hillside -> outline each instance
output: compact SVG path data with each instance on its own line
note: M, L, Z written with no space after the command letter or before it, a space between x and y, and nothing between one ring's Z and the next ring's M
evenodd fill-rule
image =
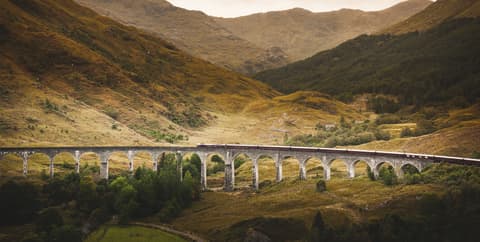
M405 19L427 7L431 2L427 0L410 0L381 11L371 12L366 12L358 10L343 9L338 11L315 13L300 8L289 10L255 14L247 16L235 18L216 18L215 20L224 27L236 35L264 48L279 47L288 54L291 60L300 60L311 56L315 53L332 48L345 41L353 38L361 34L372 33Z
M288 57L281 49L268 47L264 48L251 43L237 36L214 21L212 17L208 16L201 12L188 10L174 6L163 0L143 0L139 1L123 0L114 1L106 0L76 0L78 3L91 8L103 15L110 17L122 23L148 31L169 41L182 50L195 56L207 60L220 66L246 74L253 74L257 72L282 66L288 63Z
M476 17L480 16L480 1L476 0L439 0L429 6L423 11L406 20L387 28L379 33L400 34L417 31L424 31L433 27L445 21L446 21L458 18L472 17Z
M291 64L281 68L260 73L256 77L281 91L288 92L307 89L320 91L339 96L364 93L377 93L390 94L396 96L401 104L422 106L427 103L443 103L453 100L470 103L474 103L480 95L480 71L478 67L480 63L480 19L464 18L446 22L422 33L410 33L397 36L385 35L361 36L346 42L334 49L319 53L309 59Z
M224 69L186 54L163 40L106 18L69 0L15 1L2 0L0 12L0 76L0 112L0 145L119 145L169 143L193 144L203 142L243 142L274 143L277 136L283 137L283 133L271 135L271 125L300 132L304 126L313 126L318 122L331 122L337 112L352 118L360 116L356 111L336 101L324 100L335 108L327 110L320 107L308 107L303 104L275 100L281 94L262 83ZM235 132L224 132L231 129Z

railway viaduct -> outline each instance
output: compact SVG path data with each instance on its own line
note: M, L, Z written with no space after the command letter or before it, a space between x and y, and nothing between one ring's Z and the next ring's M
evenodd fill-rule
M84 153L96 153L100 160L100 176L107 180L109 176L109 158L112 153L120 152L125 153L129 161L129 170L133 171L134 156L140 152L148 152L151 156L153 169L157 170L159 158L162 154L175 153L177 160L177 167L182 178L182 161L185 156L196 153L201 159L201 183L203 190L207 189L207 159L214 155L220 156L225 162L225 177L224 190L232 192L235 188L235 170L234 161L236 157L243 154L252 160L253 164L252 172L253 182L252 186L257 190L259 185L258 161L262 157L269 157L274 160L276 169L276 182L282 181L282 162L287 158L293 158L297 160L299 165L299 179L307 179L306 165L310 159L315 158L321 160L324 172L324 179L329 180L331 176L331 165L334 160L340 160L344 162L347 168L349 178L355 177L355 164L360 161L364 161L377 177L380 166L385 163L391 165L399 177L403 176L403 167L408 164L421 171L430 164L443 162L463 165L480 166L480 159L407 153L359 150L284 146L250 145L228 144L202 144L195 146L135 146L127 147L123 146L87 147L8 147L0 148L0 157L9 154L15 154L23 159L23 175L28 176L28 160L31 155L37 153L42 153L49 157L50 163L49 169L51 178L54 176L54 165L53 161L56 155L63 153L70 153L75 161L75 171L80 172L80 159Z

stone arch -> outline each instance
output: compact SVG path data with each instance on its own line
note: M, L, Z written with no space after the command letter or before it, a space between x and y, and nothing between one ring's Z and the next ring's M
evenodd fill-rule
M53 176L53 155L41 152L36 152L28 155L27 160L28 164L27 167L28 171L28 175L38 175L43 174L41 175Z
M303 159L299 159L296 155L290 155L286 154L288 155L281 155L279 161L283 171L283 178L286 179L298 179L300 176L301 180L306 178L306 171L303 166Z
M153 160L155 156L155 154L152 154L152 162L154 163L156 162L157 164L157 169L165 169L166 166L176 167L178 164L179 154L177 152L173 151L163 151L158 153L158 156L155 161ZM182 158L183 160L183 156L180 155Z
M70 173L76 171L76 167L75 156L70 152L66 151L62 151L62 152L57 153L53 156L52 160L53 160L54 171L55 175L60 174Z
M187 171L191 174L194 179L197 179L201 181L202 163L205 161L202 161L202 154L193 151L191 152L184 152L179 155L181 155L182 165L182 176L184 177Z
M155 165L157 164L152 158L153 155L152 152L143 150L138 150L140 151L134 151L134 153L132 157L133 163L133 170L135 170L138 168L143 167L151 169L156 170L156 166Z
M386 164L393 167L394 169L395 167L395 166L394 162L393 162L386 160L385 161L381 161L376 163L375 165L375 169L378 171L382 165Z
M330 175L328 176L334 177L338 177L342 178L349 177L349 167L352 167L350 166L349 165L348 158L340 157L332 157L327 159L327 165L330 171Z
M127 174L129 171L129 164L128 153L124 151L114 151L109 154L107 158L109 169L109 175L113 175L114 176L123 174Z
M0 176L5 177L19 177L24 175L23 172L23 159L22 154L18 153L4 153L0 158L0 162L2 162L2 164L0 168L4 168L0 170Z
M216 190L224 189L225 185L225 167L227 162L226 158L226 154L222 154L222 152L208 152L206 155L205 165L206 163L206 178L209 188ZM214 157L220 158L218 159Z
M100 168L102 160L101 159L101 154L97 153L93 151L87 151L83 152L79 152L78 158L79 162L79 171L84 174L87 174L92 176L96 176L100 174Z
M324 172L325 170L324 165L321 158L320 158L316 156L309 156L309 157L305 159L303 163L304 163L306 171L306 177L309 178L315 178L324 177Z
M252 177L253 182L252 184L254 189L257 190L263 185L271 184L278 180L279 176L278 172L281 172L282 160L280 159L276 159L276 155L266 153L262 153L257 155L255 159L253 168Z
M232 158L232 162L235 167L235 183L236 187L247 188L253 184L252 180L254 180L255 172L258 171L258 164L256 164L255 156L250 153L246 152L236 152Z
M373 173L374 167L372 167L371 160L365 159L366 158L362 158L360 159L355 159L352 164L352 169L353 169L352 173L353 177L361 176L362 177L366 177L368 176L367 171L368 167Z
M401 172L404 174L411 174L420 173L422 171L421 166L420 166L414 162L406 162L402 164L399 169L401 169Z

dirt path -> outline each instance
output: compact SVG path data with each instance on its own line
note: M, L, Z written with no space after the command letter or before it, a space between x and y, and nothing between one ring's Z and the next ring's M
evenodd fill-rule
M155 224L138 222L131 222L130 225L134 225L157 229L173 234L177 235L183 238L191 241L200 242L204 242L209 241L203 238L202 238L197 235L190 232L187 232L176 230L168 226L164 225Z

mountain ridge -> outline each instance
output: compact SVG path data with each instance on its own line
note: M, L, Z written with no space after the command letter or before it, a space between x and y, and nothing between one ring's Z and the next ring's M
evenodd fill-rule
M215 22L212 18L200 11L193 11L177 7L165 1L158 0L154 1L150 0L135 1L125 0L114 1L102 0L98 1L86 0L76 0L76 2L93 9L103 15L107 16L125 24L137 27L145 30L169 41L186 52L226 68L237 71L244 74L252 74L259 71L285 65L288 61L288 56L280 50L273 50L270 48L261 48L235 35Z
M335 47L342 42L355 37L361 34L372 33L407 18L428 6L432 2L425 0L410 0L395 5L384 10L378 11L368 12L352 9L344 9L333 11L315 13L305 9L297 8L288 10L260 13L234 18L215 18L216 21L236 35L264 48L275 46L279 47L289 55L291 60L299 60L311 56L317 52Z

